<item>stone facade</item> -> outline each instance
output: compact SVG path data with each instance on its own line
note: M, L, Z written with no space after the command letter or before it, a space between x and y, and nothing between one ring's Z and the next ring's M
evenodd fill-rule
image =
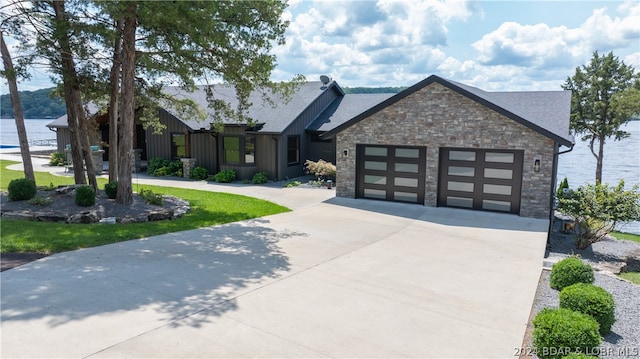
M524 150L523 173L521 195L520 215L526 217L549 218L553 171L555 165L554 150L556 144L553 140L438 83L433 83L345 129L337 134L337 196L355 198L356 190L356 144L427 146L425 197L425 206L437 206L439 155L439 148L444 147L452 147L486 149ZM541 167L539 173L533 170L534 159L541 159ZM342 155L345 149L349 155Z

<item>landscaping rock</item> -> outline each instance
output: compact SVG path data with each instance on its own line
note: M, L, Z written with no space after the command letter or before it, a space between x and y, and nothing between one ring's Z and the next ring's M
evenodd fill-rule
M594 269L598 271L608 272L614 274L618 274L625 271L625 267L627 266L627 263L623 262L599 262L598 264L594 265Z
M627 253L627 255L625 259L626 265L625 271L628 272L640 272L640 249L636 249Z
M104 224L116 224L117 222L117 221L116 217L106 217L108 218L103 218L99 220L99 223Z
M97 223L102 217L99 210L92 210L88 211L84 211L76 214L69 217L67 221L69 223L75 223L84 224L93 223Z
M35 219L39 221L48 222L66 222L68 217L67 213L63 212L55 211L46 212L45 211L41 212L36 212L35 215Z
M8 212L2 213L2 218L12 219L29 220L36 220L35 215L33 212L29 211L18 211L14 212Z
M148 220L151 221L155 221L171 219L173 216L173 211L164 209L162 210L158 210L149 212L148 216Z

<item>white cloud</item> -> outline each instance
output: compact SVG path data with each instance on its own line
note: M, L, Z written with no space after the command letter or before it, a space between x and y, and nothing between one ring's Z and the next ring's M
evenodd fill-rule
M479 61L486 65L495 65L514 64L518 66L539 68L546 67L561 67L570 68L588 59L593 51L606 52L621 48L637 45L640 39L640 2L626 2L618 7L618 12L623 16L613 18L608 15L606 8L595 9L592 14L578 28L568 28L564 26L551 27L543 23L532 25L525 25L513 22L505 22L492 32L485 35L472 45L479 53Z
M636 52L626 56L622 59L626 65L632 65L635 69L636 71L640 71L640 52Z
M280 69L286 68L292 74L296 72L291 69L300 70L305 74L330 74L342 84L353 83L357 85L381 84L398 85L399 80L403 85L412 80L419 80L431 73L446 57L440 48L447 45L447 22L454 20L467 20L476 10L467 1L451 0L442 1L430 0L380 0L376 1L348 1L344 2L316 1L304 12L287 15L291 22L286 35L288 43L276 49Z

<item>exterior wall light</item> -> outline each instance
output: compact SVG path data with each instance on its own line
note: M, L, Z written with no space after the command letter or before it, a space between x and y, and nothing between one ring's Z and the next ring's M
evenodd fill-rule
M344 151L343 149L343 154L345 157L348 156L348 151L346 148Z
M533 165L534 172L539 172L540 170L541 164L541 160L539 158L535 158L537 159L534 159L534 167Z

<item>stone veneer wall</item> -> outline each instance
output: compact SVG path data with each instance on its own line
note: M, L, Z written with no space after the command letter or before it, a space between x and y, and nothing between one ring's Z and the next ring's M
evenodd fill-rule
M554 161L554 141L438 83L433 83L337 134L337 196L354 198L356 191L356 144L404 145L411 146L427 146L425 198L425 206L437 206L439 147L458 147L492 149L513 149L524 150L523 175L520 215L526 217L549 218L550 195ZM541 172L534 172L533 165L535 157L541 159ZM348 157L342 154L344 150L348 150Z

